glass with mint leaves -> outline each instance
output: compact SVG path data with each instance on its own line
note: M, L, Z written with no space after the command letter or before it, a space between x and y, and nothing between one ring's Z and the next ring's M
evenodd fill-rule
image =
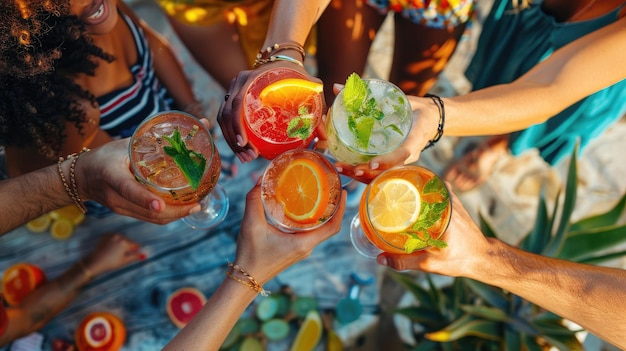
M131 168L137 180L149 189L163 198L167 204L178 205L199 202L202 206L201 211L183 218L184 223L195 229L209 229L222 222L228 210L228 198L223 188L218 183L221 167L221 160L208 128L195 117L182 111L164 111L146 118L133 133L129 145L129 152Z
M370 182L364 191L359 206L359 211L352 221L350 233L352 242L357 251L366 257L376 258L382 251L399 254L410 254L416 251L432 247L443 248L448 245L441 239L449 223L451 215L451 204L449 192L444 182L433 172L420 166L410 165L388 169L380 174Z
M373 157L391 152L404 142L412 126L412 112L410 104L406 96L400 88L387 81L379 79L363 79L353 72L347 79L344 88L336 97L333 104L329 110L326 122L326 127L328 150L336 160L354 165L366 163Z

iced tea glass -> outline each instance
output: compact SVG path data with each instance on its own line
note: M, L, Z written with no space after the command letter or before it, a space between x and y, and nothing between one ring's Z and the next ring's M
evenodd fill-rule
M400 88L387 81L379 79L362 79L354 73L349 76L343 89L336 97L328 113L325 125L327 135L328 151L336 160L354 165L366 163L375 156L386 154L394 150L404 142L412 126L412 112L410 104L406 96Z
M129 151L131 168L137 180L149 189L164 199L166 203L174 205L188 204L197 202L201 204L201 211L182 218L185 223L195 229L209 229L221 223L227 214L229 205L225 190L218 183L221 167L221 160L208 128L195 117L182 111L164 111L148 117L137 127L130 140Z
M286 68L277 68L263 73L252 82L245 93L243 101L243 123L249 143L253 145L261 156L270 160L285 151L297 148L305 148L312 142L316 135L315 131L321 121L324 106L323 87L321 83L311 82L300 72Z
M351 240L357 251L366 257L375 258L382 252L387 252L401 254L407 254L433 246L445 248L446 244L441 239L449 223L451 214L451 204L448 190L444 182L432 171L419 166L410 165L388 169L376 177L366 188L362 196L358 213L351 222Z
M307 231L320 227L334 216L341 199L341 184L338 173L333 166L321 153L308 149L293 149L280 154L271 161L264 172L261 183L261 198L268 223L285 232L292 233Z

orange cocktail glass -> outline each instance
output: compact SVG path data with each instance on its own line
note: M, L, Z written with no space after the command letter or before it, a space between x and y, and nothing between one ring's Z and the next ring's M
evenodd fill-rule
M307 149L293 149L276 156L267 167L263 175L261 185L261 193L263 205L268 222L284 232L295 233L315 229L327 222L335 214L341 199L341 184L339 175L331 163L319 152Z
M316 135L315 131L320 122L324 107L324 102L321 84L309 81L302 73L288 68L277 68L263 73L250 84L243 100L243 112L244 127L249 143L254 146L263 158L272 159L281 153L288 150L302 147L306 148L313 140Z
M136 179L165 200L168 204L179 205L200 202L202 206L202 211L184 218L185 222L194 228L207 229L221 222L228 209L228 200L222 187L217 184L221 168L221 160L207 127L192 115L179 111L163 111L147 118L138 126L131 138L129 146L130 164ZM204 167L185 172L180 165L180 157L184 158L183 162L201 166L201 158L204 158ZM178 150L182 146L186 150L180 150L174 155L167 152L173 149ZM181 140L176 145L171 144L177 137ZM195 177L188 175L195 172Z
M374 258L383 251L393 253L408 254L432 246L445 246L444 242L440 240L449 223L451 214L451 206L449 193L445 184L438 176L428 169L418 166L403 166L390 169L377 176L366 188L362 196L359 208L359 213L354 217L351 227L351 238L356 249L364 256Z

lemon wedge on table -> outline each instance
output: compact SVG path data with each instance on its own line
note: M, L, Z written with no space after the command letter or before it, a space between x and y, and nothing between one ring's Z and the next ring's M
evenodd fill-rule
M54 220L56 220L61 217L68 219L75 225L79 225L85 219L85 215L74 205L71 205L54 210L49 213L50 217Z
M52 220L48 214L43 215L28 222L27 221L26 227L28 230L34 233L41 233L45 231L49 228L52 221Z
M74 231L75 226L73 222L69 219L64 217L59 217L55 219L50 228L50 232L53 238L60 240L64 240L69 239L72 235Z
M313 351L321 339L323 330L321 316L317 310L310 310L307 315L295 338L294 342L291 347L290 351Z
M415 223L419 216L421 205L421 198L418 189L410 182L401 178L392 178L381 182L378 186L379 190L368 203L368 209L370 220L375 229L379 231L391 233L396 233L404 231Z

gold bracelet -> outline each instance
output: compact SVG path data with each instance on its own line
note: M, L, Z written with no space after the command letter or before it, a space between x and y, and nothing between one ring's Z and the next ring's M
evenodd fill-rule
M302 66L305 58L305 50L301 45L292 43L286 43L278 44L278 43L259 51L255 59L254 67L256 68L260 66L269 62L274 62L278 60L282 60L291 62ZM298 52L302 56L302 61L289 57L289 59L285 59L286 56L277 54L281 52L286 50L293 50Z
M267 296L272 293L266 290L250 275L237 265L230 262L228 262L228 266L232 268L225 274L232 279L252 289L261 294L261 296ZM235 270L242 274L242 275L248 279L248 281L245 281L236 277L233 273Z
M78 153L74 153L67 156L67 158L59 157L57 164L57 169L62 182L65 189L68 195L83 214L87 212L87 209L83 203L80 197L76 181L75 172L75 168L79 157L84 153L91 150L83 146L83 149ZM70 170L70 181L69 184L63 172L62 168L62 164L66 159L69 160L71 159ZM70 189L70 183L72 186Z

